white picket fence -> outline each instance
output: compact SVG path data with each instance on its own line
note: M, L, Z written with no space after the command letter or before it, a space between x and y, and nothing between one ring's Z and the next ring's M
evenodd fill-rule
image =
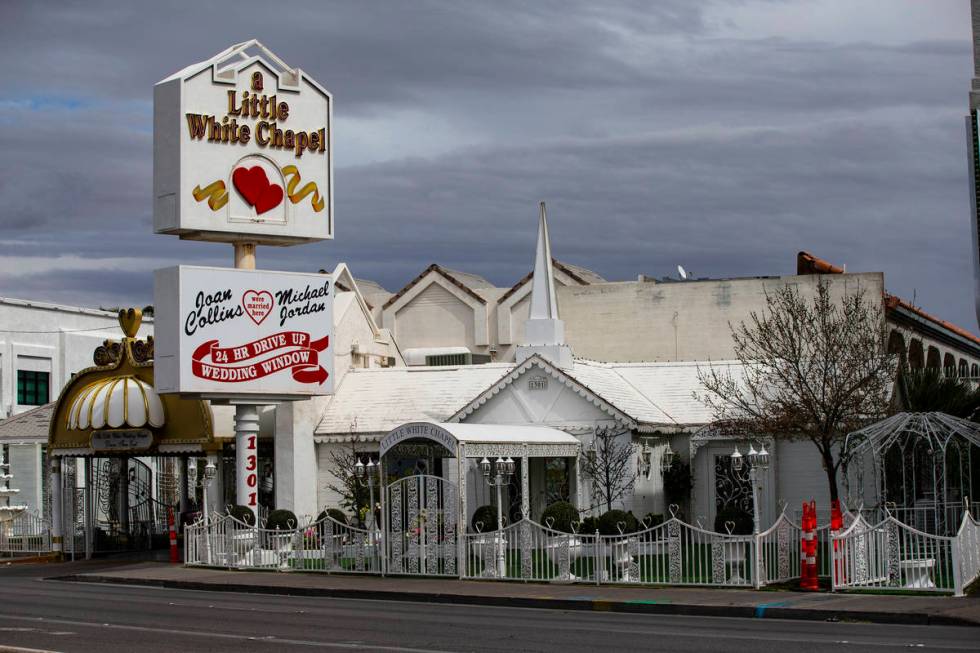
M626 534L564 533L531 520L522 520L499 531L470 533L418 549L425 558L413 566L389 557L407 547L392 547L386 554L382 533L348 526L326 517L317 522L285 531L249 526L227 515L213 515L206 529L203 519L185 528L185 564L242 569L298 570L333 573L404 574L411 568L469 579L658 585L752 587L789 581L800 576L800 528L783 513L770 528L756 536L712 532L674 517L657 526ZM818 532L822 552L829 551L829 530L825 525Z
M35 513L24 511L9 519L0 521L0 555L39 555L51 553L52 549L51 530L51 524Z
M880 589L951 593L961 597L966 587L980 576L980 525L967 510L962 516L959 528L954 536L933 535L907 525L890 515L874 526L861 516L842 532L831 537L833 570L832 585L834 590L869 590Z
M380 533L371 534L366 530L348 526L327 517L319 521L291 530L268 529L249 525L230 516L215 513L210 518L206 529L204 518L184 529L185 564L244 569L267 569L382 574L380 543Z

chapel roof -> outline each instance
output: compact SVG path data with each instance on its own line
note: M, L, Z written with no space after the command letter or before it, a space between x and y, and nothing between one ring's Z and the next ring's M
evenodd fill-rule
M50 420L57 402L52 402L9 417L0 422L0 442L8 444L20 442L29 443L42 443L47 441Z
M340 440L355 434L379 436L403 423L411 421L462 421L490 398L535 365L558 378L584 398L617 417L635 423L641 431L694 428L713 421L710 409L693 396L703 388L698 378L699 363L689 362L609 363L576 359L572 369L564 371L538 356L533 356L519 365L504 363L450 367L410 367L350 370L328 400L314 434L320 440ZM720 361L715 366L738 366L738 362Z

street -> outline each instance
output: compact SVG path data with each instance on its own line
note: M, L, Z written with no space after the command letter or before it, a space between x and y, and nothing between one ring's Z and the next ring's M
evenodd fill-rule
M597 650L652 651L831 651L852 650L899 651L912 647L924 650L976 650L980 631L967 627L913 626L644 615L343 599L257 595L49 581L46 577L96 569L103 562L90 564L9 566L0 568L0 650L7 646L57 651L254 651L315 649L381 651L593 651Z

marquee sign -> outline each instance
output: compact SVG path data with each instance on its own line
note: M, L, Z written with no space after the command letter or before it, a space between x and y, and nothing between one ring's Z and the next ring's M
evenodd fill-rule
M451 433L433 424L421 422L415 422L403 425L388 433L381 441L379 449L379 457L383 457L387 452L404 441L419 439L429 440L437 443L447 450L453 457L457 455L457 440Z
M156 84L154 95L154 232L178 235L184 238L227 242L244 241L276 245L288 245L333 238L332 129L332 95L299 69L289 69L278 57L253 40L231 48L206 61L190 66Z
M155 311L155 388L160 393L190 393L214 396L251 396L279 397L324 395L332 393L333 354L331 349L333 288L330 275L182 266L156 270L154 291Z

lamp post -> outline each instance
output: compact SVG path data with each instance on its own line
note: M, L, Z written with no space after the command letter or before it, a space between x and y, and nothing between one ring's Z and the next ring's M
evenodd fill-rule
M643 438L643 444L637 462L637 470L639 475L644 478L649 479L652 468L652 459L653 449L650 447L648 438ZM666 447L662 453L660 461L660 470L661 474L665 474L671 467L676 454L670 447L669 441L666 441Z
M485 481L490 487L496 488L497 506L497 528L494 536L497 550L497 568L498 576L502 578L506 575L506 564L504 546L502 503L502 488L510 483L511 478L515 470L515 462L509 456L505 459L498 457L493 463L485 456L480 463L481 470Z
M362 487L366 484L369 489L369 524L366 524L370 529L372 540L377 526L374 511L375 502L374 499L374 484L375 478L380 470L380 462L375 462L369 454L367 466L359 458L355 466L355 477L357 481Z
M756 536L761 531L759 502L760 480L759 472L768 470L770 457L763 444L757 452L751 443L746 457L742 455L736 446L731 457L732 468L744 481L744 476L740 476L747 458L748 466L748 479L752 489L753 511L753 531Z
M209 516L208 495L209 487L216 475L216 467L210 456L204 469L203 490L203 499L202 503L204 515L205 541L206 545L206 560L209 567L212 563L212 558L209 525Z
M737 475L744 480L741 474L746 458L749 465L748 478L752 490L753 512L753 529L755 557L753 573L754 583L758 588L761 580L761 553L759 543L759 535L761 530L760 517L759 494L761 487L761 482L759 472L764 472L768 469L770 462L770 456L764 445L760 445L760 450L756 451L751 442L747 455L743 457L736 446L731 457L732 468Z

